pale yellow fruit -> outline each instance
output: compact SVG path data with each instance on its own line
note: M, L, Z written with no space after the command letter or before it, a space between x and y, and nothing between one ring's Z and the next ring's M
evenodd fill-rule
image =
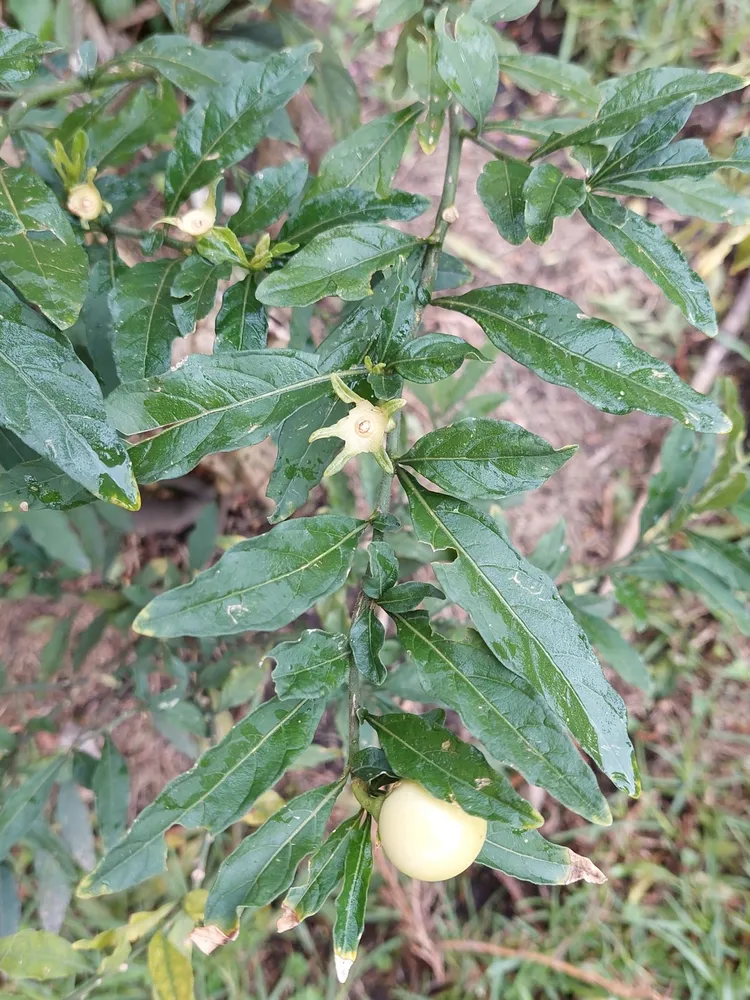
M485 819L468 814L459 805L436 798L421 785L406 779L392 789L383 802L378 821L378 831L383 851L392 863L407 876L424 881L440 881L456 876L467 869L480 853L486 838L487 823Z

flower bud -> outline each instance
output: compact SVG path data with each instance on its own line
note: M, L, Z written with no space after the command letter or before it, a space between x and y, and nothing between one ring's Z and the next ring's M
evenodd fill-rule
M68 191L67 210L82 220L87 222L97 219L105 208L104 203L98 190L94 184L90 182L75 185Z

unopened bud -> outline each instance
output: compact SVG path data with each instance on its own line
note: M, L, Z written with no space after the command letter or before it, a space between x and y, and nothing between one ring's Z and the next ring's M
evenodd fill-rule
M68 193L67 208L71 213L84 221L91 221L97 219L101 214L104 208L104 203L98 190L94 184L89 182L76 185L70 189Z

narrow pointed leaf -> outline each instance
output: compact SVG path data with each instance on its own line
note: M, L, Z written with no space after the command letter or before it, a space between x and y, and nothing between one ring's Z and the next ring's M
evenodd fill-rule
M635 347L621 331L607 322L585 316L573 302L554 293L531 286L507 284L478 289L457 297L442 297L434 303L462 312L478 322L492 342L515 360L534 371L547 381L573 389L585 400L605 412L624 414L636 409L659 416L668 416L696 430L720 434L728 429L728 421L714 403L680 380L669 366Z
M531 168L519 160L505 159L493 160L486 164L476 183L477 191L490 218L500 234L505 240L513 245L521 245L528 236L525 223L525 199L523 191L524 185L531 172Z
M378 196L376 192L354 187L333 189L305 200L292 218L285 223L279 235L279 239L303 245L308 243L317 235L333 227L347 223L364 222L378 222L385 219L407 221L419 216L429 208L429 200L418 194L395 190L383 197Z
M713 158L702 140L693 138L681 140L632 164L611 173L607 179L607 183L632 183L668 181L681 178L702 179L721 169L730 168L746 173L750 172L750 135L738 139L733 153L725 157Z
M443 7L435 21L435 31L438 37L438 52L437 63L439 74L461 105L476 121L477 127L481 131L486 116L494 102L498 85L498 58L491 32L483 23L468 13L460 14L453 29L455 37L449 35L446 25L448 9Z
M399 458L399 463L408 466L443 489L464 499L481 498L501 498L538 488L576 453L577 445L556 449L541 438L510 422L483 418L468 418L423 435L407 453Z
M576 854L569 849L549 842L536 831L516 830L504 824L494 822L489 824L486 841L477 862L516 878L539 885L566 885L580 880L599 885L607 880L604 874L588 859Z
M11 864L4 862L0 862L0 940L16 933L20 929L21 909L17 883ZM2 41L0 36L0 46Z
M281 269L265 278L258 287L257 297L263 304L279 306L285 305L300 306L309 305L328 295L337 295L348 301L360 299L372 293L370 285L373 274L393 264L400 255L406 256L420 242L413 237L388 227L374 224L354 223L333 228L320 234L294 255L290 262Z
M126 760L114 744L111 737L107 737L103 745L101 757L94 771L92 785L96 802L96 814L99 826L99 831L105 850L109 850L125 831L130 793L130 780Z
M506 75L524 90L532 94L546 93L573 101L590 112L596 108L600 100L600 94L589 73L584 67L544 54L505 50L507 39L503 38L503 47L498 46L498 69L501 74Z
M394 586L398 579L399 571L399 565L398 560L391 546L386 542L379 540L373 540L368 547L368 559L369 571L363 582L363 591L371 597L377 598Z
M172 342L182 334L172 310L171 288L180 271L182 260L178 258L138 263L120 273L110 294L110 309L113 323L112 344L118 375L124 383L166 372L170 368Z
M121 891L165 870L167 853L164 834L177 823L187 828L203 827L213 834L219 833L245 813L254 800L271 786L311 743L325 704L308 700L282 702L273 698L246 716L214 747L207 751L190 770L174 779L137 818L132 827L79 886L78 895L84 898Z
M267 343L268 329L268 318L265 306L258 301L256 295L257 279L255 275L250 274L234 284L224 292L221 308L217 316L215 326L216 334L214 353L222 353L264 349Z
M147 963L154 994L154 1000L193 1000L193 971L190 957L177 948L162 932L158 930L149 941L147 952Z
M0 511L5 512L21 510L20 504L27 504L23 509L31 511L47 508L55 510L66 510L92 502L96 498L78 483L51 463L43 459L35 459L18 465L7 471L0 472Z
M306 880L290 889L282 904L283 914L279 921L278 931L290 930L308 917L318 912L327 898L335 889L343 877L349 846L357 830L358 816L355 815L337 827L310 858Z
M319 600L340 587L347 577L358 539L368 523L340 515L320 515L283 522L264 534L241 542L229 549L214 566L197 575L192 582L159 595L140 612L132 627L142 634L162 637L230 635L250 630L273 630L288 624Z
M486 649L481 646L447 640L432 630L426 611L395 616L400 641L415 662L420 680L431 700L439 701L458 712L469 731L481 741L494 758L518 770L530 784L543 787L569 808L590 820L605 825L611 824L611 813L593 774L544 699L526 680L502 666Z
M359 673L368 681L374 685L382 685L387 675L387 670L380 657L380 653L385 639L384 627L378 618L374 606L369 601L365 608L352 624L349 636L352 657Z
M293 799L270 817L256 833L246 838L222 864L210 890L205 910L205 922L225 929L234 927L238 924L237 908L266 906L289 887L300 861L319 846L334 804L343 788L343 781L339 780L330 784L309 790Z
M543 820L536 810L517 794L506 777L492 769L483 754L475 747L458 739L450 730L422 716L403 714L373 716L368 714L367 719L376 732L390 764L399 776L417 781L438 798L457 802L465 811L489 820L496 819L525 829L540 826Z
M89 141L87 163L100 169L127 164L144 147L169 134L179 122L180 113L174 90L168 82L160 80L155 84L151 83L134 88L124 102L120 102L113 114L103 113L109 108L106 104L81 127L86 131Z
M459 337L438 333L429 333L410 340L406 341L390 362L389 367L408 381L416 383L431 383L447 378L456 372L466 360L487 361L477 349Z
M77 864L86 871L93 869L95 858L94 841L89 810L82 800L78 786L73 781L67 781L60 784L57 794L56 817L60 832Z
M524 183L523 194L525 199L524 224L529 236L534 243L543 244L552 235L555 217L570 217L582 204L586 198L586 186L582 180L568 177L554 165L545 163L534 167Z
M40 922L43 930L57 934L62 928L73 891L72 881L55 856L49 852L35 845L34 860L34 871L37 881L38 910Z
M25 779L21 785L9 792L4 796L0 813L0 860L6 857L10 850L20 838L24 836L40 815L47 801L50 791L67 759L63 754L40 767Z
M307 162L302 157L288 161L279 167L267 167L252 175L244 190L241 207L229 220L229 228L239 236L247 236L266 229L290 208L303 190L308 172Z
M608 684L590 645L549 578L530 564L512 546L494 520L463 501L427 490L405 473L398 474L408 497L416 536L434 549L452 549L457 553L454 562L432 565L440 585L449 598L467 610L483 639L502 663L523 677L549 701L577 741L618 786L638 795L639 785L634 753L627 731L625 707L619 695Z
M373 855L370 815L366 814L365 819L350 838L345 858L342 887L337 900L333 936L334 961L339 982L345 982L352 965L356 959L359 943L364 932L368 891L373 869Z
M184 35L153 34L136 46L128 50L128 57L136 63L152 67L192 99L201 102L214 95L217 89L238 79L243 72L243 63L226 50L207 48Z
M297 641L282 642L269 651L267 656L276 661L273 678L277 695L281 698L316 698L327 697L344 682L350 665L350 653L347 637L341 634L334 635L320 630L306 630Z
M442 600L446 597L442 592L432 584L415 581L398 584L387 591L378 599L378 605L391 615L400 614L413 610L427 598Z

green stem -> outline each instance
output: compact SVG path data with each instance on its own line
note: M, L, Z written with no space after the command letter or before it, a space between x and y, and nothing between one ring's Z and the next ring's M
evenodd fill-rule
M153 230L145 230L119 224L103 227L102 230L107 236L119 236L125 238L141 240L152 234ZM164 235L163 242L166 246L184 253L191 253L194 249L194 243L191 241L183 240Z
M468 139L476 145L493 155L496 159L511 162L523 162L506 153L496 145L483 138L482 136L471 130L464 130L463 137Z

